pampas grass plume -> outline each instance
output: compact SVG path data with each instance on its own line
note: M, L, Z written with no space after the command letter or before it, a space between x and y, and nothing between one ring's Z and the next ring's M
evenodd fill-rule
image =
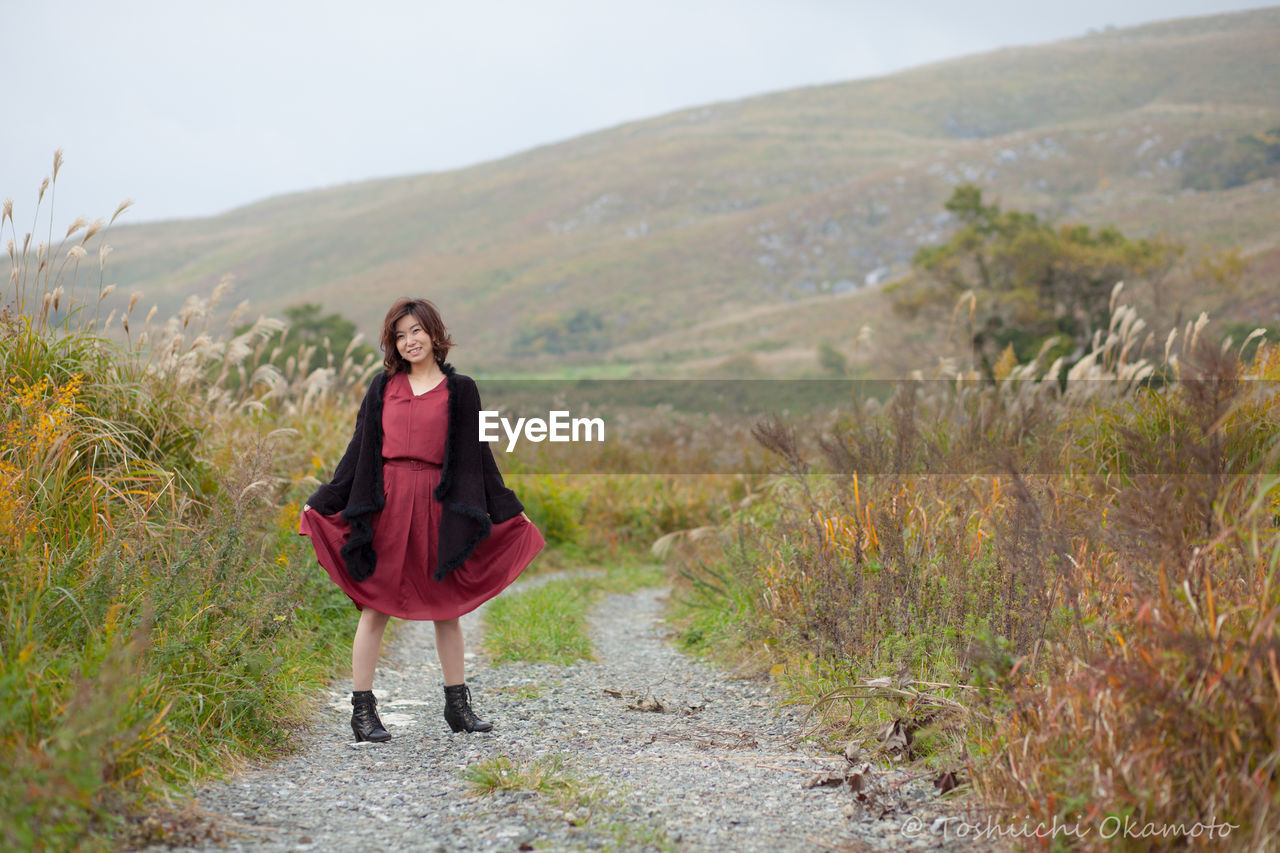
M85 217L80 216L73 221L68 228L65 237L69 237L74 233L87 225L88 221Z
M206 306L206 309L211 309L216 306L231 288L231 279L225 276L214 289Z
M237 305L230 315L226 324L228 328L234 329L238 324L241 318L249 306L249 300L245 299Z
M132 199L126 199L119 204L109 221L109 224L113 223L121 214L131 207L134 203Z

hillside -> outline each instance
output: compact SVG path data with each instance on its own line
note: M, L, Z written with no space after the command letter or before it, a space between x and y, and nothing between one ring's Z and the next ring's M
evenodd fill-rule
M715 368L725 358L749 354L800 374L812 368L814 344L827 338L849 349L862 324L872 325L881 364L898 363L890 343L904 339L875 285L904 272L917 246L941 240L949 225L941 205L957 182L975 181L1005 205L1094 224L1111 223L1136 236L1164 233L1194 244L1240 245L1253 260L1251 300L1198 293L1194 307L1278 322L1280 300L1257 283L1280 267L1280 212L1273 178L1219 190L1186 189L1189 152L1204 139L1228 139L1280 126L1280 8L1117 30L1044 46L1006 49L878 78L777 93L636 122L467 169L356 184L279 197L210 218L127 227L113 231L108 276L124 299L137 289L166 313L192 293L207 295L225 274L236 278L228 306L248 297L256 314L310 299L353 318L372 335L390 297L423 294L439 303L462 345L456 360L472 369L516 371L634 365L640 375Z

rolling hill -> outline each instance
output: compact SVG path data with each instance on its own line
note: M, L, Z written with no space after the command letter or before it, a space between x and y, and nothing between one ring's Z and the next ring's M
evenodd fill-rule
M1063 220L1115 224L1130 235L1166 234L1195 245L1240 246L1252 264L1244 293L1193 293L1188 306L1268 322L1280 322L1280 197L1273 177L1219 189L1194 189L1194 151L1280 126L1280 8L1113 30L1048 45L1005 49L876 78L782 92L679 112L602 131L467 169L361 183L278 197L209 218L114 229L108 275L123 300L135 289L169 313L190 294L208 295L223 276L234 275L235 291L224 307L248 297L254 314L312 300L353 319L372 336L390 299L401 294L427 295L440 305L460 344L456 362L474 372L569 370L658 375L734 369L739 362L797 375L813 369L819 339L849 350L863 325L872 326L872 363L898 366L914 355L911 334L888 311L878 285L906 271L917 247L944 239L950 225L942 204L957 183L974 181L1002 203Z

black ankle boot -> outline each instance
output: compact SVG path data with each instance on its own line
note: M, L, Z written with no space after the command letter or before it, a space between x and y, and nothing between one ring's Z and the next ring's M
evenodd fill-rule
M353 711L351 725L357 742L386 742L392 737L383 726L376 711L376 699L371 691L357 691L352 694Z
M445 685L445 706L444 713L445 719L453 732L465 731L470 732L488 732L493 728L493 724L477 717L470 706L470 692L468 687L464 684Z

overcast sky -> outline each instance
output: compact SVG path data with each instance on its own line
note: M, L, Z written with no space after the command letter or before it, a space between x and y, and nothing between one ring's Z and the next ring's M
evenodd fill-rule
M1046 4L1015 0L631 0L365 0L359 3L322 0L131 0L51 2L0 0L0 78L4 91L0 135L0 198L13 197L19 224L30 220L40 179L49 173L54 149L65 148L66 163L58 180L57 218L107 216L124 197L137 200L128 222L207 215L276 194L384 176L451 169L684 107L800 86L879 75L936 60L993 49L1084 35L1090 29L1272 5L1229 0L1091 0Z

